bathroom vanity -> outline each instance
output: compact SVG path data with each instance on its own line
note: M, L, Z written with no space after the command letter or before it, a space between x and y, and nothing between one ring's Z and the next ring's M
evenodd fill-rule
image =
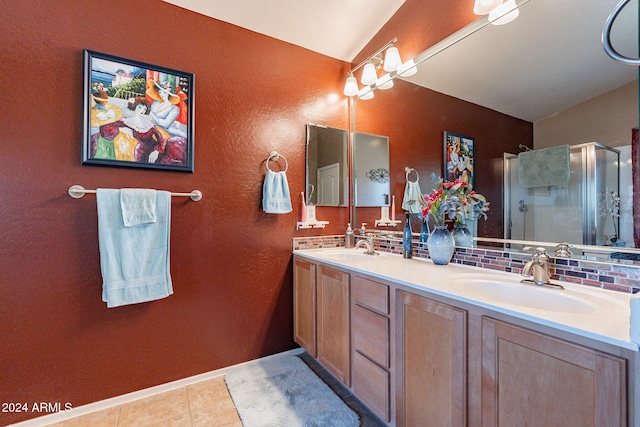
M390 426L417 426L421 425L464 426L526 425L632 426L640 424L637 414L640 361L637 344L629 340L629 295L564 283L565 290L544 289L519 283L519 275L457 265L437 266L427 259L405 259L395 254L366 255L354 248L294 250L294 339Z

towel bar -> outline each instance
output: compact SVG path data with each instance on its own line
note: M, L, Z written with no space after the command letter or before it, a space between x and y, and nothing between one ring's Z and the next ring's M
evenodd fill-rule
M82 198L86 193L95 194L97 190L88 190L80 185L74 185L69 188L68 193L70 197L77 198ZM192 201L197 201L201 200L203 196L201 191L197 190L194 190L189 193L171 193L171 197L190 197Z

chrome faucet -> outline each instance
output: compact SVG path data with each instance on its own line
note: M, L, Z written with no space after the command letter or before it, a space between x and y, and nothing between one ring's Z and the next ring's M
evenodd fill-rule
M544 247L538 247L534 249L536 252L532 255L532 259L525 264L522 273L523 276L531 276L531 279L523 279L521 283L533 283L538 286L549 285L555 286L550 283L550 265L549 258ZM526 251L533 249L532 247L526 247L522 249Z
M379 253L375 252L374 239L374 235L373 233L369 233L366 235L366 239L360 239L357 243L355 247L357 249L358 249L362 246L366 246L366 251L363 253L370 255L376 255Z

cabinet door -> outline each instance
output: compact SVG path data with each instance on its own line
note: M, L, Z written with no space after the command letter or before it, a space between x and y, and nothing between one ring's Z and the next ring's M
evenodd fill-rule
M467 371L466 367L467 351L467 315L466 311L416 295L399 291L396 299L397 309L397 389L398 397L397 426L465 426L467 421Z
M294 301L294 340L306 350L313 357L317 357L316 346L316 265L309 262L298 259L294 259L293 281Z
M482 410L483 426L498 426L524 425L532 427L539 426L594 426L609 427L626 425L626 388L625 360L533 331L484 317L482 324L483 341L482 360Z
M350 337L349 332L350 328L349 297L350 293L349 286L349 274L320 265L318 269L317 309L318 357L319 362L346 385L350 387Z

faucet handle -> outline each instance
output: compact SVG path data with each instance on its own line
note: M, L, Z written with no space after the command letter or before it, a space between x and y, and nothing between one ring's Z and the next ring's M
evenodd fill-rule
M575 248L575 246L568 243L569 242L564 242L557 245L556 248L555 254L557 257L561 257L570 258L572 254L570 250L571 248Z
M531 251L535 251L532 256L533 259L540 262L547 262L549 258L548 254L547 256L546 248L542 247L537 247L535 248L527 246L528 247L523 247L523 251L529 252Z
M535 250L537 254L544 254L546 253L546 249L543 247L536 247L536 248L529 246L527 246L522 248L523 251L527 252Z

